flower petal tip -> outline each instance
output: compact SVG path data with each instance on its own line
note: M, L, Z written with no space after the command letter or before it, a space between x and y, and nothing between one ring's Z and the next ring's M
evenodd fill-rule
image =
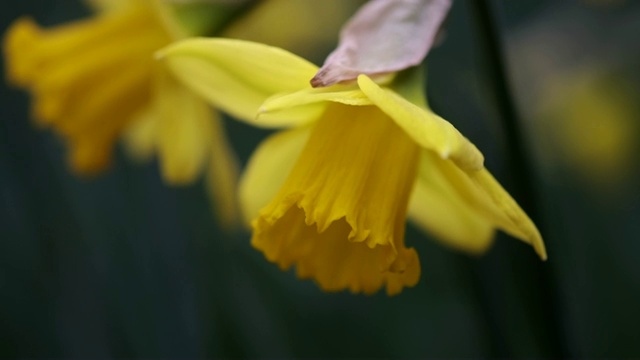
M548 258L546 250L544 244L540 244L542 245L536 247L536 249L535 249L542 261L547 261Z

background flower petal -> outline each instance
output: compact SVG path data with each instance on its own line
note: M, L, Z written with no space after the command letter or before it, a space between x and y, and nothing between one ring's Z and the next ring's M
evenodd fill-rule
M264 207L273 199L288 176L307 141L310 131L310 127L302 127L291 130L280 132L271 136L261 143L254 152L247 165L242 176L239 187L240 204L243 216L247 224L257 217L260 210Z
M174 79L172 75L163 71L159 71L156 102L158 118L157 133L157 144L163 178L171 184L184 184L192 182L200 173L206 162L212 142L213 122L221 120L215 119L211 110L205 102Z
M238 203L237 192L239 173L239 165L234 152L225 134L222 121L218 116L213 116L211 124L212 129L209 160L205 175L205 185L211 200L212 205L216 212L216 218L221 226L227 230L241 223L239 219L240 215Z

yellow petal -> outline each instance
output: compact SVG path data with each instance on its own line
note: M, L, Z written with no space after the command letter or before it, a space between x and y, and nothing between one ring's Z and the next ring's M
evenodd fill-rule
M158 88L156 100L160 117L157 127L158 135L158 150L161 169L164 179L171 184L186 184L192 182L199 174L206 162L211 148L213 131L212 126L213 113L206 103L175 80L171 74L159 71Z
M287 108L302 106L330 101L340 103L347 105L357 106L372 105L371 101L361 90L348 88L344 89L341 85L331 87L307 89L291 93L274 95L274 96L266 100L261 109L261 112L274 112L283 110Z
M534 247L536 253L544 260L548 259L544 243L538 229L516 202L509 194L495 179L488 170L484 169L479 171L470 173L470 176L477 188L485 193L489 198L494 206L505 215L519 231L510 231L506 226L502 229Z
M467 170L477 170L483 168L484 157L473 144L448 122L432 112L414 105L388 88L382 88L365 75L360 75L357 80L362 91L368 96L371 101L389 116L415 141L424 148L436 152L442 159L451 159L460 167Z
M239 187L239 195L243 216L247 223L258 217L259 210L265 207L275 196L287 178L308 139L310 127L301 127L275 134L264 140L253 153L243 173Z
M404 287L416 285L421 270L416 252L404 246L404 230L408 199L416 176L419 148L390 118L374 106L349 106L332 102L320 119L314 125L302 153L278 193L253 223L254 230L252 245L264 252L267 258L285 268L295 264L300 277L314 279L324 290L331 291L349 289L353 292L373 293L385 285L389 294L396 294Z
M247 122L264 127L275 127L298 124L299 120L289 117L284 120L257 121L255 117L261 104L269 97L277 93L295 91L310 87L309 80L317 70L316 66L282 49L245 41L215 38L194 38L178 42L160 51L158 55L181 81L213 105Z
M91 136L91 135L100 136L119 132L137 114L149 103L151 95L151 71L143 64L131 66L121 70L117 75L100 87L92 90L90 96L86 96L81 102L74 99L67 99L65 111L50 119L46 118L40 120L51 125L60 133L68 137ZM55 97L54 94L34 92L37 98ZM74 89L69 92L74 94L82 89Z
M112 158L111 154L113 143L109 141L97 140L90 138L79 138L68 141L68 145L69 149L66 155L68 163L72 170L76 173L83 176L94 176L101 172L110 165Z
M353 86L335 85L335 86L323 88L313 88L305 89L291 93L277 94L267 99L262 105L258 117L260 121L265 121L265 119L281 119L294 114L299 118L300 123L306 123L316 120L326 108L328 102L336 102L348 105L357 106L371 105L372 103L366 95L360 90Z
M433 166L435 160L429 159L421 159L422 174L416 182L410 201L408 216L419 228L431 234L436 239L451 247L474 254L480 254L487 250L493 242L495 225L479 214L470 206L463 199L452 185L438 168ZM432 152L423 151L422 157L437 157Z
M452 199L462 199L475 214L494 226L519 239L532 245L542 259L546 259L546 252L540 235L536 227L520 207L492 176L485 168L475 171L464 171L451 161L442 159L436 156L423 156L419 173L420 181L429 182L436 176L440 176L449 183L448 188L455 190L457 196Z
M139 113L123 131L122 140L128 155L136 161L148 161L154 154L156 149L157 125L157 120L159 116L156 112L155 107L149 106Z
M218 115L211 118L211 141L209 161L206 176L206 186L218 219L219 224L227 230L235 226L240 223L237 196L237 188L239 172L239 165L232 149L226 138L222 120Z

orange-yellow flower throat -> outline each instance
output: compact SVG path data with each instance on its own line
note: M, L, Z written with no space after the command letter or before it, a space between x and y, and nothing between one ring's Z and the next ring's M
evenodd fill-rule
M309 139L288 178L277 195L253 224L255 231L251 244L263 251L269 260L276 262L284 269L296 264L298 276L302 278L312 278L326 291L349 289L353 292L373 293L385 284L388 294L399 293L403 287L416 285L420 274L420 264L415 250L404 246L404 233L407 204L415 180L420 149L418 145L384 113L374 106L356 107L332 103L312 130Z
M148 104L151 94L151 82L154 65L153 52L172 41L152 5L139 1L131 1L127 6L84 20L42 31L30 18L21 18L14 23L6 35L4 49L7 60L7 73L10 81L31 91L34 98L33 115L40 124L51 127L63 136L70 150L70 162L75 171L82 173L92 173L102 170L109 162L113 144L123 128Z

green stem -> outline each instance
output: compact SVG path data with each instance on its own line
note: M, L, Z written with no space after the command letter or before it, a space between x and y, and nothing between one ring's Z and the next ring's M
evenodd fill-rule
M520 127L519 119L509 87L498 28L493 18L489 0L475 0L470 2L476 21L478 38L487 86L495 104L506 135L507 160L513 194L522 207L537 225L543 229L542 218L537 206L533 172L525 140ZM544 316L543 320L539 320L542 328L534 329L537 338L543 341L546 346L545 353L564 358L571 356L567 344L561 309L561 304L551 262L543 264L538 261L534 263L529 260L508 254L509 260L512 264L518 278L522 275L521 282L532 281L523 285L526 289L520 289L519 294L523 299L522 305L527 307L528 313ZM533 299L528 295L534 294ZM523 268L523 264L529 265Z

